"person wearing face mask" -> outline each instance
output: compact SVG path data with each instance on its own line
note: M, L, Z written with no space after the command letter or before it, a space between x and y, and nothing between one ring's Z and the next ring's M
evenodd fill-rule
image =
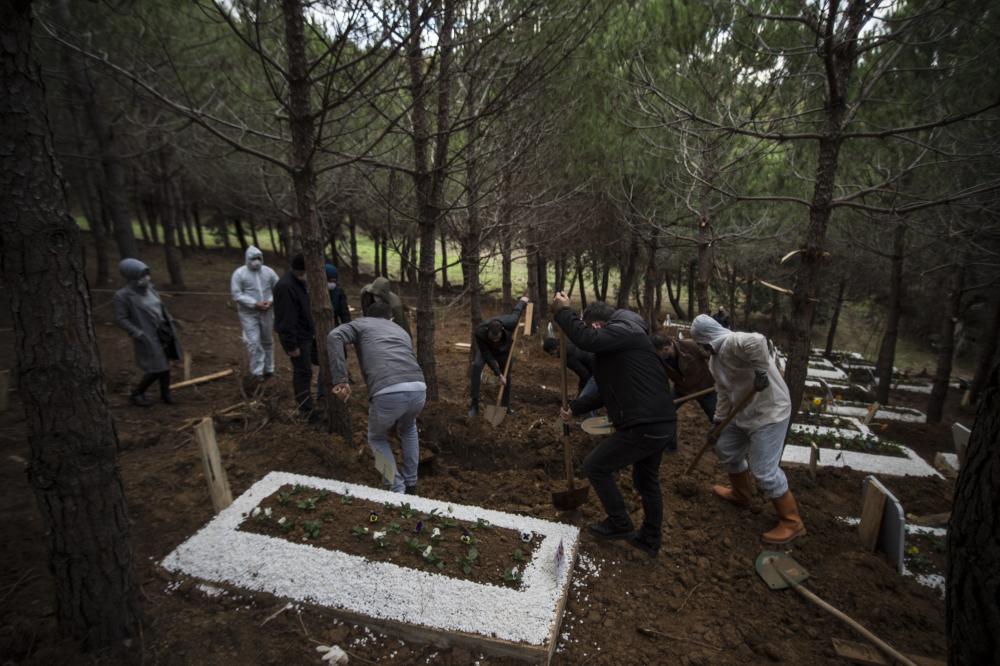
M333 308L335 319L335 326L351 322L351 317L346 295L343 289L339 284L339 273L337 268L330 264L325 264L325 269L327 277L327 284L332 308Z
M272 323L273 318L272 303L272 291L279 278L272 269L263 265L263 254L258 248L251 246L245 252L245 265L237 268L232 274L231 283L232 298L237 304L238 313L243 332L243 339L247 347L249 372L259 381L263 381L267 377L274 376L274 369Z
M315 410L310 390L312 375L311 348L314 342L314 326L310 310L310 297L306 287L306 274L304 257L300 252L292 260L291 268L281 277L273 288L274 304L274 329L277 333L283 349L289 357L293 367L292 382L298 409L312 424L319 423L323 416L321 410Z
M169 406L178 404L170 392L170 360L183 360L183 353L176 331L179 327L168 314L158 294L150 281L150 270L144 263L136 259L126 258L120 262L119 271L129 283L113 295L113 305L118 325L133 338L136 364L146 373L139 384L131 393L130 404L146 407L153 405L144 395L146 389L156 381L160 383L160 399Z

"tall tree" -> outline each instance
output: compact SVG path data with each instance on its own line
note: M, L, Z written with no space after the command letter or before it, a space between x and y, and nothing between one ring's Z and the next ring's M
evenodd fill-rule
M118 442L107 398L106 381L97 345L78 229L69 212L46 111L45 94L33 48L30 1L0 0L0 135L0 169L5 185L0 207L0 268L10 301L21 400L27 419L31 457L27 470L41 516L56 593L56 618L60 629L89 649L109 646L140 633L141 608L118 457Z

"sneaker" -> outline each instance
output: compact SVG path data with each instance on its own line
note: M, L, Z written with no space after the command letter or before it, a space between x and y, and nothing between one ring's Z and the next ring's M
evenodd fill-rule
M417 496L417 489L416 484L413 485L409 485L405 486L405 491L404 491L406 495L410 495Z
M659 548L654 548L650 546L643 541L641 536L637 536L634 538L627 540L630 545L646 553L651 558L657 558Z
M506 413L506 415L515 417L515 418L519 417L519 415L508 407Z
M145 407L152 406L152 402L145 398L144 394L132 392L129 402L133 405Z
M161 393L161 401L168 405L175 406L179 404L177 400L169 393Z
M274 372L265 372L263 376L266 379L273 379L271 378L279 379L283 376L279 374Z
M624 531L617 528L612 525L610 518L606 518L605 520L597 523L589 524L587 528L588 532L597 539L606 541L619 540L623 540L630 541L638 536L638 531L631 527Z
M472 419L477 415L478 411L478 403L473 403L467 413L467 418Z
M315 409L308 413L307 420L310 425L316 425L321 423L324 419L324 412L321 410Z

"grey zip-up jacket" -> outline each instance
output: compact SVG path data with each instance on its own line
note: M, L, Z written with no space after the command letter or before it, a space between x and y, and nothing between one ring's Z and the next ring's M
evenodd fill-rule
M396 384L425 381L415 356L410 336L392 321L376 317L364 317L340 325L329 333L327 340L327 346L333 385L348 382L345 351L346 344L354 344L367 388L369 399L383 389Z

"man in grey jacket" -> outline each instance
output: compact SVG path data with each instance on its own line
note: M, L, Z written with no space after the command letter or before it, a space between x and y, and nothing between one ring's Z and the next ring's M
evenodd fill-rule
M419 448L416 419L424 405L426 388L422 371L417 363L410 338L404 330L392 322L392 308L388 303L371 303L365 317L340 325L328 334L327 344L334 394L346 403L351 394L346 365L346 345L354 344L370 400L368 428L368 440L373 453L379 452L389 460L393 460L393 455L388 443L387 432L392 425L397 424L402 444L402 464L391 483L385 478L384 483L394 492L416 495L417 469L419 458Z

